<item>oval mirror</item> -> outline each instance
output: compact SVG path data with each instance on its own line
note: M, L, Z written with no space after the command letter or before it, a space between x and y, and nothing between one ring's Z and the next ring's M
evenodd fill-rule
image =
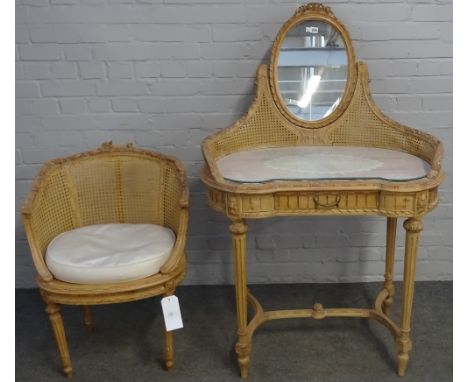
M315 14L316 9L312 7L301 12L297 12L294 17L287 22L279 33L272 54L271 67L273 71L274 93L284 112L307 127L319 126L314 122L326 120L330 122L330 116L339 115L343 108L343 100L350 88L350 77L353 73L354 67L354 56L350 40L344 27L335 19L333 14L329 15L325 12L323 7Z

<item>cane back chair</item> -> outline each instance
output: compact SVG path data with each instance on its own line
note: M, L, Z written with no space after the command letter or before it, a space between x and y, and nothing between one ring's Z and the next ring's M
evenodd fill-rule
M110 142L102 145L99 149L48 162L41 169L22 209L22 217L34 264L38 275L37 282L49 316L65 374L71 378L72 367L59 304L81 305L84 309L84 324L87 329L92 329L91 305L118 303L138 300L159 295L171 295L186 273L185 245L188 219L188 206L189 194L183 165L175 158L136 148L129 144L125 146L114 146ZM141 278L114 282L84 283L70 282L56 277L46 261L49 244L59 235L92 226L106 224L151 225L174 233L164 261L157 272ZM164 351L165 365L168 370L173 367L173 341L172 332L164 331L165 342Z

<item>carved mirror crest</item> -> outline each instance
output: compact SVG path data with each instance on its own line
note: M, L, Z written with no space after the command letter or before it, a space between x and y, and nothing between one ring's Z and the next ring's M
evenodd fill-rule
M344 27L336 18L330 8L317 3L313 3L300 7L290 19L282 26L274 42L270 63L270 85L275 102L281 112L292 122L300 126L308 128L317 128L328 124L338 118L346 108L351 98L356 83L356 70L354 50L348 33Z

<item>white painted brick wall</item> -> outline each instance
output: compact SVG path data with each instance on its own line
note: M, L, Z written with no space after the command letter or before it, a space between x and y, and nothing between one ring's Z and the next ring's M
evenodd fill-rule
M108 140L118 143L134 142L139 146L178 156L188 168L191 191L191 217L187 250L189 269L185 284L232 283L232 262L227 219L208 209L204 187L198 177L202 162L200 143L204 137L228 125L245 113L252 100L256 67L262 62L268 62L272 42L279 28L301 3L297 1L274 0L16 0L16 114L16 209L16 287L34 287L35 275L19 214L21 205L41 164L49 159L93 148ZM444 280L452 278L452 2L448 0L324 0L349 30L359 59L368 62L374 98L384 112L398 121L434 134L444 141L446 179L440 189L440 206L425 219L425 229L422 233L417 280ZM250 222L248 243L249 282L326 282L383 280L385 218L346 217L300 218L287 217ZM396 264L397 278L401 279L404 236L400 221Z

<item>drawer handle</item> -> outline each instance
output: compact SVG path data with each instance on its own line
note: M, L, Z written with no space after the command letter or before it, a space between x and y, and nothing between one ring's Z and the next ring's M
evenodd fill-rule
M331 208L338 207L341 199L341 195L336 195L336 199L335 202L328 204L320 203L319 198L318 196L314 196L313 199L315 203L316 208L320 207L325 208Z

